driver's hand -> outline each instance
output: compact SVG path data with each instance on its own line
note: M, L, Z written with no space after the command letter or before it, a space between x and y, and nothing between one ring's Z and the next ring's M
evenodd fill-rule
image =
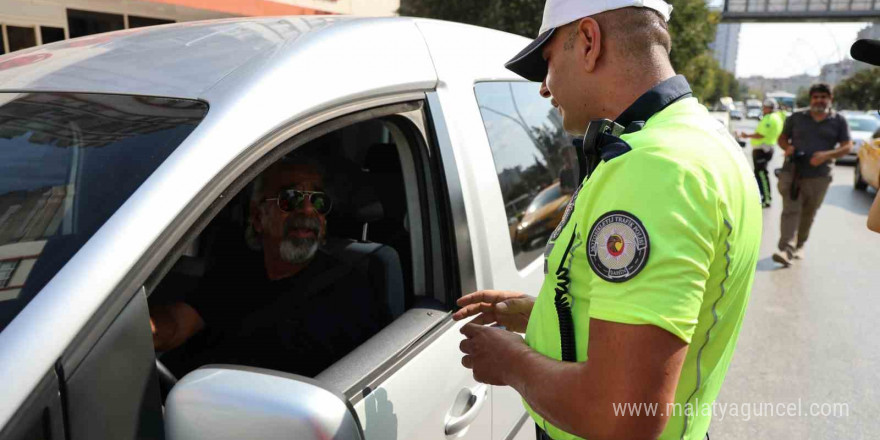
M829 157L823 152L816 152L811 156L810 161L810 165L814 167L816 167L829 160Z
M459 299L456 303L463 308L453 314L453 319L457 321L473 316L480 315L471 322L484 325L496 323L510 331L521 333L525 332L535 299L530 296L518 292L489 290L482 290L467 295Z

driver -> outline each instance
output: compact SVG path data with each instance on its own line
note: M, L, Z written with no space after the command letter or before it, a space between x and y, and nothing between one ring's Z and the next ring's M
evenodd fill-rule
M155 350L173 350L198 333L204 333L204 345L189 363L192 367L209 363L229 363L274 369L313 377L380 330L389 320L385 311L381 310L364 275L318 248L326 236L327 216L333 203L325 191L322 175L316 165L299 160L277 162L259 176L252 185L249 225L247 239L249 247L259 251L213 270L195 292L182 302L150 308Z

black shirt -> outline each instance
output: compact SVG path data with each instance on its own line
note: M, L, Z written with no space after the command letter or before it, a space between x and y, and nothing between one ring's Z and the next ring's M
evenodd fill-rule
M813 119L809 110L794 113L786 119L782 133L791 139L790 143L794 146L797 151L804 151L806 155L803 163L798 170L799 175L805 178L830 176L832 161L828 161L817 167L809 166L808 160L815 152L833 150L838 143L843 143L850 140L850 134L848 124L845 118L837 112L832 112L823 120L818 122ZM787 157L783 169L791 173L793 166L791 157Z
M318 252L307 267L292 277L274 281L267 279L262 253L257 253L236 262L234 267L220 268L210 275L195 293L188 296L186 302L198 311L206 325L197 346L199 352L195 364L222 363L261 367L313 377L351 351L391 321L377 301L365 275L322 251ZM189 369L196 366L191 359Z

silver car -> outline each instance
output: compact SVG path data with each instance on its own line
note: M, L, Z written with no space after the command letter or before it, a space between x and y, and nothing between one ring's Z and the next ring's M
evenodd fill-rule
M0 439L230 439L253 438L406 440L413 439L535 439L535 430L514 390L478 384L460 363L460 325L450 319L457 297L480 288L538 292L543 276L542 252L518 250L509 231L509 218L522 218L520 199L557 183L573 169L560 152L568 142L558 114L538 93L538 84L523 81L502 67L528 41L518 36L470 26L421 19L293 18L234 19L135 29L60 42L0 57L0 378ZM154 352L148 309L159 301L185 297L225 258L230 279L237 275L238 248L232 245L246 229L248 186L263 170L295 150L312 152L337 184L326 249L375 275L376 299L392 318L379 331L312 377L242 365L200 365L179 374L171 366L172 352ZM242 303L259 293L242 290Z
M856 161L859 149L866 143L870 143L873 138L875 133L880 129L880 120L866 113L842 113L846 119L849 126L850 134L854 145L848 155L842 158L838 159L838 163L843 162L851 163Z

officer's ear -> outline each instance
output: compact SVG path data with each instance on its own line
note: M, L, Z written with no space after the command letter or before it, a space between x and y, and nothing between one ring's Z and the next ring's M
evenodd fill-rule
M602 36L599 24L596 20L590 17L585 17L578 22L576 30L577 35L575 41L574 47L581 49L584 62L584 69L589 73L593 72L596 68L601 53L602 45ZM570 40L565 43L569 44Z

